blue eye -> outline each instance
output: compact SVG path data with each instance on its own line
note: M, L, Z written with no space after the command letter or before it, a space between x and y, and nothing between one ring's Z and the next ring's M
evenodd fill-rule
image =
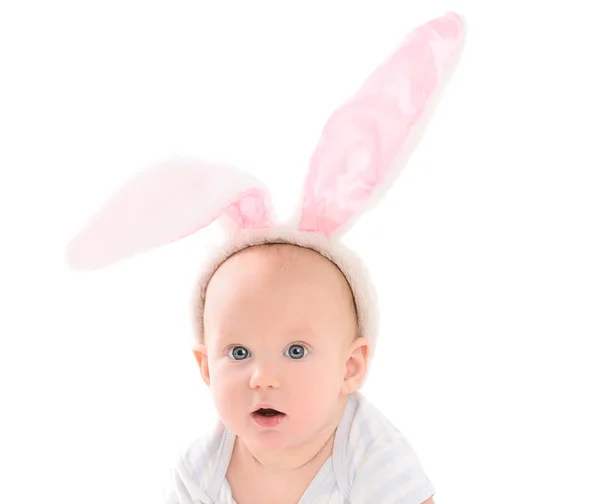
M288 356L293 359L297 360L302 358L307 354L307 350L304 346L297 344L293 344L295 345L291 345L288 349L286 349L285 355Z
M228 355L235 360L243 360L247 358L250 354L248 350L244 347L240 346L235 346L229 351Z

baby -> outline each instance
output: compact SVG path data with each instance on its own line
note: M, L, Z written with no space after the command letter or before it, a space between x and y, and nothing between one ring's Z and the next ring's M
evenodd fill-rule
M175 471L166 503L224 503L250 504L345 503L431 503L434 489L405 438L357 392L367 370L369 343L360 333L352 290L342 272L333 262L311 249L289 244L269 244L248 247L230 257L218 269L208 284L204 307L203 342L194 350L202 376L211 390L221 422L210 437L198 440L183 456Z
M256 178L231 166L185 158L173 158L144 171L122 188L69 245L67 260L74 269L97 268L185 237L218 220L225 226L226 242L204 266L193 300L195 355L203 381L210 387L219 419L214 429L199 437L181 452L165 489L166 504L348 504L433 504L434 489L407 439L360 392L370 365L378 334L376 297L367 273L359 258L342 244L341 237L355 219L382 196L408 155L409 135L425 115L426 106L458 53L465 29L458 15L449 13L416 29L398 51L373 73L357 94L333 114L312 157L298 212L288 225L275 222L268 192Z

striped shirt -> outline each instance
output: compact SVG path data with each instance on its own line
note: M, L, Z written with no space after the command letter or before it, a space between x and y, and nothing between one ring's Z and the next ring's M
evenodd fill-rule
M335 434L333 453L323 465L301 498L298 504L420 504L433 495L435 491L416 454L403 434L357 391L350 396ZM235 504L230 487L225 478L236 435L220 423L208 437L196 440L182 452L176 466L171 470L168 484L164 488L164 504Z

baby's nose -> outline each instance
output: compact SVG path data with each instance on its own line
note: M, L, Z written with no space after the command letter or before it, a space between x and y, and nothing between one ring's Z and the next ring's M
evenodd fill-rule
M262 362L264 363L256 363L252 371L250 382L250 388L278 388L280 384L279 374L276 365Z

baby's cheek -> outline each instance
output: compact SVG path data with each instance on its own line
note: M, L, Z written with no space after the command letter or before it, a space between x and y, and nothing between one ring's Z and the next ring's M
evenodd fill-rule
M244 403L240 398L240 387L235 387L235 381L231 379L227 375L216 376L213 382L212 392L215 405L220 416L226 424L233 422L239 415L239 411Z
M303 386L304 390L304 395L309 397L305 400L315 403L329 402L329 400L339 392L340 382L339 373L337 373L334 366L324 364L317 366L313 366L309 373L305 374Z

